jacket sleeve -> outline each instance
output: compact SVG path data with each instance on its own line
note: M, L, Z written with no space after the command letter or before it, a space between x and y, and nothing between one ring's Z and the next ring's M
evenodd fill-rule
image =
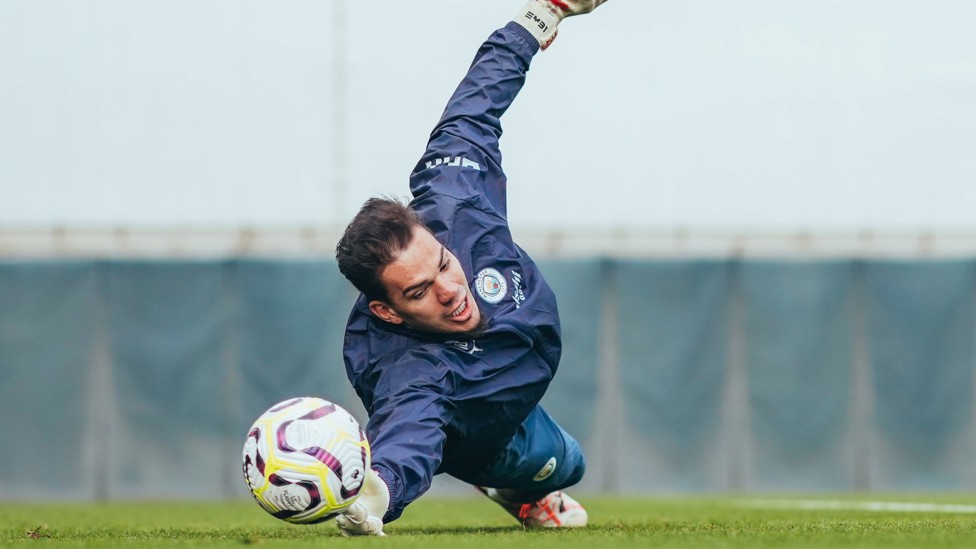
M538 41L526 30L514 22L495 31L481 47L467 73L450 99L442 116L432 133L425 152L410 178L410 187L415 200L414 206L429 223L450 219L454 202L476 196L484 196L493 210L501 217L506 217L506 181L501 166L499 139L502 133L500 118L522 88L532 58L539 49ZM446 195L457 200L437 201L438 195ZM447 211L436 211L440 205Z
M383 520L389 522L399 517L405 507L428 490L434 475L441 463L446 436L444 427L450 422L454 407L445 395L451 390L452 380L448 369L420 353L411 352L386 369L387 373L377 386L373 408L366 430L371 449L372 466L390 489L390 506ZM410 375L410 372L424 373L423 377Z

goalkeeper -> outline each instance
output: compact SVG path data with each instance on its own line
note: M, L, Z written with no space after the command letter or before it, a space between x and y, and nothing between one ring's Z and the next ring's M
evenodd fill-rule
M586 510L561 490L578 482L586 469L579 444L538 405L558 368L561 350L560 326L555 297L531 258L513 242L506 218L506 178L501 167L499 120L521 89L532 57L551 43L562 18L592 11L606 0L531 0L512 22L495 32L483 44L432 133L425 153L410 178L411 204L379 197L367 201L346 229L335 251L341 272L362 292L350 315L345 336L344 359L349 378L370 416L366 431L372 447L373 465L358 501L336 523L346 535L382 535L383 524L399 517L406 506L428 490L435 474L446 473L474 485L528 527L585 527Z

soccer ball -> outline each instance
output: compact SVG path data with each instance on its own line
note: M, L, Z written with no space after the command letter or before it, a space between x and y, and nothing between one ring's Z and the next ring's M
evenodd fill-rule
M364 432L354 417L338 405L319 398L303 397L284 401L273 406L256 420L247 435L243 450L243 470L245 482L259 505L273 516L292 523L309 524L323 522L338 515L356 501L370 466L370 448Z

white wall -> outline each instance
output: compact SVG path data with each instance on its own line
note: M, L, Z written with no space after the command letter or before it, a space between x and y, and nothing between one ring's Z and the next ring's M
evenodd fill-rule
M976 59L976 3L961 1L682 1L613 0L593 15L565 22L556 45L536 59L526 88L505 120L504 150L510 182L510 218L519 227L642 227L976 229ZM261 1L1 0L0 5L0 226L163 226L200 227L334 225L345 223L365 197L382 193L405 194L407 176L443 106L482 39L520 8L520 1Z

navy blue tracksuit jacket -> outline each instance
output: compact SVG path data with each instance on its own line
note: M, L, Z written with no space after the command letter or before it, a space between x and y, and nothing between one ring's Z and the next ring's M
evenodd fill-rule
M344 358L348 376L370 415L366 430L372 447L373 466L391 488L391 506L384 520L396 520L406 505L427 491L435 474L443 472L459 476L489 465L544 394L558 366L561 351L560 328L555 297L533 261L513 241L506 218L506 183L498 141L502 132L499 120L520 90L539 43L521 26L512 23L492 34L478 52L468 72L450 100L431 137L426 151L409 179L413 206L440 242L457 256L468 278L470 290L489 326L477 340L417 333L374 317L361 295L349 318L344 345Z

